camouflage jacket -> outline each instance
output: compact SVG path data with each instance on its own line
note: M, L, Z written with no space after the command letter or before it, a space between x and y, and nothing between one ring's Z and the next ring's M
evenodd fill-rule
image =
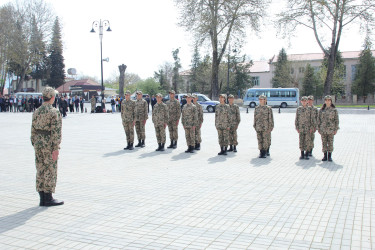
M155 126L161 126L167 123L168 119L168 108L166 104L162 103L156 103L153 108L152 113L152 122L153 122Z
M184 105L183 109L182 110L182 123L185 129L186 128L191 128L195 126L196 126L198 119L198 113L197 108L193 103Z
M228 129L230 126L229 117L230 119L229 110L229 105L225 104L220 104L215 107L215 127L218 129Z
M262 106L260 105L256 107L254 113L254 122L253 126L257 132L268 131L272 130L274 128L274 124L273 113L271 107L264 105Z
M41 150L42 149L53 151L59 150L62 137L62 118L60 112L49 103L43 103L41 107L36 110L33 114L32 118L31 135L31 142L35 149Z
M202 106L198 103L195 103L197 104L193 104L197 107L198 117L198 118L196 126L201 126L201 125L203 122L203 110Z
M90 101L92 105L95 104L96 104L96 99L94 95L90 100Z
M311 118L312 128L314 131L317 130L318 126L318 109L313 105L309 107L313 110L311 110L312 114L311 112Z
M339 129L339 121L338 112L336 108L331 107L327 107L324 109L320 109L318 115L318 128L320 132L320 133L327 134L332 134Z
M295 127L299 132L300 133L309 133L313 126L312 121L312 110L310 107L306 106L306 107L301 106L297 108L296 112L295 123Z
M239 124L241 120L239 106L235 104L231 105L229 105L229 116L230 126L233 127L237 127Z
M169 121L167 122L175 122L179 121L179 120L181 116L181 109L179 101L176 98L175 100L171 100L167 101L168 110L169 116Z
M134 122L135 118L135 101L131 100L127 101L128 100L124 99L121 104L121 117L123 122L126 123Z
M136 100L135 103L135 121L143 121L148 119L148 104L146 100L140 99L142 100Z

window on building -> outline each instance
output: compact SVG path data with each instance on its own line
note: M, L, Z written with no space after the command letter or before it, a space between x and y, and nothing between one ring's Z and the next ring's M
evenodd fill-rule
M259 86L260 84L260 77L259 76L256 76L252 77L252 80L253 86Z
M299 73L302 73L300 74L304 73L305 69L304 67L299 67Z
M351 80L354 81L356 76L357 70L357 65L351 65L351 72L352 70L351 75Z
M347 68L346 65L343 65L343 69L342 76L341 74L342 79L346 80L347 73L346 72Z

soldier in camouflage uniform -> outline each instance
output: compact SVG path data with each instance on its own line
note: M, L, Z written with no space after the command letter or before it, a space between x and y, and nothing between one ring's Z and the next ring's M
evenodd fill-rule
M259 97L259 101L260 105L255 108L254 115L254 122L253 126L257 133L258 145L260 152L259 158L266 158L267 152L269 150L270 144L271 131L273 130L274 126L273 113L271 107L265 105L266 101L266 97L264 95L260 95Z
M55 95L58 93L52 87L46 87L43 91L43 104L34 113L32 117L31 136L31 142L35 151L35 160L37 173L36 174L36 189L40 196L40 206L55 206L64 204L64 202L56 200L51 196L55 191L57 176L57 169L58 165L57 163L59 152L62 135L62 122L61 113L51 105L55 102Z
M197 123L195 127L195 150L200 150L200 145L202 141L201 136L201 127L203 123L203 110L202 106L198 103L198 97L197 95L193 95L193 97L194 105L197 107L198 117Z
M184 106L182 110L182 123L183 127L184 127L186 140L188 148L185 152L186 153L193 153L195 145L195 127L198 121L198 113L197 108L192 102L192 95L188 94L186 99L187 103Z
M322 150L324 154L322 161L332 161L333 144L334 138L339 128L339 121L338 112L335 106L332 102L331 96L325 96L325 102L322 107L319 111L318 116L318 131L321 136L322 140Z
M228 138L228 134L230 129L230 123L229 118L230 120L229 111L229 105L225 104L226 96L225 94L220 94L219 97L220 104L216 106L215 111L215 126L218 132L218 139L220 147L220 151L217 155L227 155Z
M237 131L239 124L241 120L239 107L235 104L232 102L234 102L234 98L233 94L228 96L229 106L229 117L230 125L229 136L228 138L230 147L228 151L238 152L237 151L236 146L238 145L237 136Z
M127 147L124 148L124 150L132 150L135 148L133 147L134 141L134 135L135 115L135 101L131 100L131 95L130 91L126 91L125 96L125 100L122 101L121 106L121 114L122 122L125 132L127 140Z
M312 116L311 118L312 112L311 113L312 109L308 107L307 102L308 100L306 96L303 96L301 99L302 106L298 107L296 111L295 126L296 129L299 134L299 146L301 153L300 160L304 159L308 160L308 152L309 152L311 148L311 144L312 122Z
M135 123L136 131L138 139L138 144L134 147L145 147L145 127L146 121L148 118L148 102L143 99L142 98L142 91L137 91L137 99L135 103Z
M90 99L91 105L91 113L95 113L96 103L96 96L95 95Z
M168 147L169 148L173 148L174 150L177 146L178 134L178 125L181 115L181 108L180 103L175 97L175 90L170 90L169 93L170 98L167 102L169 118L167 124L168 126L171 143Z
M156 94L157 103L153 106L152 113L152 121L154 124L156 135L157 140L158 144L158 149L157 147L156 151L164 151L164 148L166 140L166 133L165 129L167 124L168 118L168 109L167 105L162 102L162 96L160 93Z
M308 153L309 156L312 156L312 151L314 147L315 131L316 133L318 122L318 109L313 105L314 101L314 97L311 95L309 96L308 97L308 106L312 109L311 112L312 112L311 117L312 130L311 137L310 141L311 141L311 148L309 152Z

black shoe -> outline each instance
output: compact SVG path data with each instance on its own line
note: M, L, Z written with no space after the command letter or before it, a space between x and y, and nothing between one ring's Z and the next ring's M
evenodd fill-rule
M221 151L217 154L220 155L224 155L225 151L224 152L224 147L220 147Z
M332 158L331 155L332 157L332 152L328 152L328 161L332 162Z
M200 150L200 143L198 143L196 144L194 149L196 150Z
M123 149L125 150L129 150L130 144L128 141L127 145L128 146Z
M171 144L166 148L173 148L174 144L174 142L175 141L171 140Z
M39 206L45 206L44 195L44 191L40 191L39 194L40 198L40 202Z
M159 151L165 151L164 146L165 148L165 143L162 143Z
M234 145L233 148L233 152L237 152L236 145Z
M305 155L304 159L306 160L309 160L308 153L309 155L309 151L307 151L306 150Z
M54 206L63 205L64 203L64 201L59 201L55 199L52 197L52 193L44 193L44 206Z
M266 155L269 156L270 156L269 147L266 151Z
M174 149L178 148L177 147L177 141L174 141L173 148Z
M128 150L133 150L134 149L133 144L134 143L130 143L129 146Z
M138 140L138 144L134 147L141 147L142 145L142 140Z
M158 143L158 148L154 151L160 151L161 147L161 143Z
M304 151L301 151L301 155L299 159L302 160L305 158Z
M141 147L144 148L145 146L145 140L143 140L145 139L141 140Z
M261 149L259 158L266 158L266 150L262 150Z
M327 161L327 154L329 153L325 152L324 155L323 159L321 160L323 161Z
M191 148L190 147L189 145L188 148L185 152L186 153L190 153Z
M260 150L260 154L259 154L258 158L263 158L262 155L263 157L263 152L264 151Z
M230 147L228 150L230 152L234 151L233 150L233 146L231 144Z
M308 156L312 157L312 149L308 152Z
M189 146L190 150L190 153L194 153L194 148L196 147L192 146Z
M224 154L222 155L227 155L227 146L224 146Z

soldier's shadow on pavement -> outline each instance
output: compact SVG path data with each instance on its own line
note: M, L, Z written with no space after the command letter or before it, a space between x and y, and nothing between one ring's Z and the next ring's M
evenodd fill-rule
M303 169L307 170L318 165L316 164L321 160L316 159L313 157L309 157L309 160L299 160L294 164L297 166L301 167Z
M317 166L319 166L326 169L330 171L337 171L343 168L343 166L335 163L334 161L330 162L320 162L322 163Z
M190 158L194 153L187 153L183 152L177 155L172 156L171 159L174 161L182 160Z
M0 217L0 235L3 233L23 225L34 216L41 212L46 211L48 207L42 207L36 206L38 207L34 207L23 210L14 214L9 215L2 217Z
M272 160L269 155L267 158L260 158L258 157L252 158L250 162L254 167L258 167L263 166L270 164L271 160Z
M126 151L132 152L128 150L118 150L120 151L106 153L102 156L105 157L109 157L121 155L126 153Z
M156 156L162 154L168 154L172 152L173 151L166 150L164 151L153 151L146 153L141 154L139 157L140 159L143 158Z
M213 164L215 163L222 162L226 161L226 159L228 155L227 156L223 155L217 155L217 156L209 158L208 160L209 164Z

